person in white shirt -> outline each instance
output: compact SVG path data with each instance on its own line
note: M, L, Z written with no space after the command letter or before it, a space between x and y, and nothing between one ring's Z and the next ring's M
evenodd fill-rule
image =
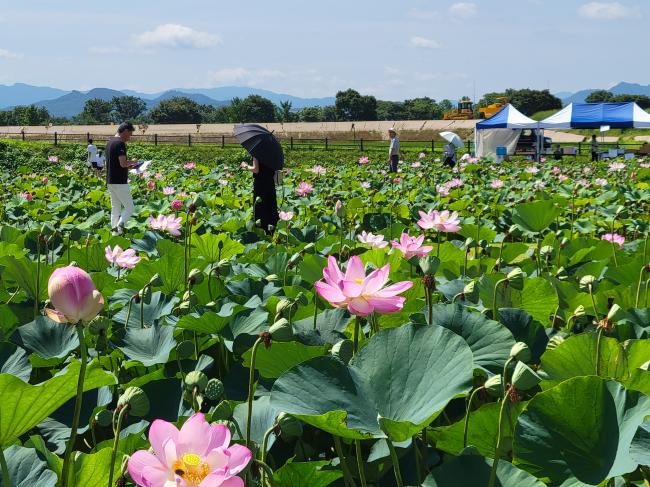
M394 128L390 128L388 131L390 139L389 156L389 172L397 172L398 163L400 159L401 153L399 140L397 137L397 133Z
M101 150L98 150L98 152L95 158L95 163L92 165L94 166L96 171L96 175L99 177L104 167L105 161L105 156L103 155Z
M456 148L451 142L444 146L444 151L445 157L443 165L452 168L456 165L457 160L456 159Z
M93 139L88 138L88 142L87 151L87 155L86 166L89 168L94 167L92 168L96 169L96 164L92 164L96 159L98 149L97 149L96 145L93 144Z

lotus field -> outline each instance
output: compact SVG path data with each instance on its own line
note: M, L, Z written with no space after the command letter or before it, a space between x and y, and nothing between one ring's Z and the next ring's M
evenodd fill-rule
M89 173L78 157L53 156L36 170L25 165L0 175L4 202L0 214L0 426L2 486L291 487L359 486L505 487L650 485L650 160L588 162L580 160L493 163L465 157L455 172L441 167L431 154L412 152L396 174L386 173L385 155L332 152L292 153L277 191L281 219L271 235L264 232L253 221L251 174L237 169L243 153L222 151L220 156L180 164L155 157L149 173L130 176L136 209L122 236L111 236L106 182Z

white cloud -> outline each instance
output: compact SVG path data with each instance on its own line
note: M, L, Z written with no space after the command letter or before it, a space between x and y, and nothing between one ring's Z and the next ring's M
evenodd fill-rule
M433 20L438 16L438 12L429 10L424 10L416 8L411 8L407 13L408 16L419 20Z
M472 17L477 14L478 8L475 3L460 2L450 5L449 10L450 14L455 17L464 19Z
M18 59L23 57L23 55L18 53L13 52L5 49L0 48L0 59Z
M91 53L98 54L113 54L118 53L122 50L116 47L91 47L87 50Z
M589 2L579 7L578 14L583 18L612 20L617 19L629 18L638 15L639 13L637 9L626 6L618 2Z
M431 39L426 38L417 36L411 37L410 42L412 46L420 48L434 49L440 47L439 43Z
M253 85L263 81L271 79L284 78L287 76L284 72L272 69L262 69L251 71L243 67L237 67L233 68L225 68L209 71L208 76L210 84L223 84L242 83L248 85Z
M142 46L155 47L190 48L199 49L211 47L220 44L222 41L218 36L205 32L198 31L186 26L175 24L166 24L157 26L154 30L134 36L136 43Z

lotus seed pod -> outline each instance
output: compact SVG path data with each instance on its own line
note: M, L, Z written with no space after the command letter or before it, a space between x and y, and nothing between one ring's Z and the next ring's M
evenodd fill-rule
M591 287L592 291L595 289L596 283L597 281L595 276L591 275L585 275L580 279L579 284L581 290L588 291Z
M193 342L189 340L186 340L179 343L176 348L177 356L179 360L187 359L193 356L195 351L195 346Z
M523 271L519 268L515 268L507 274L506 278L508 281L510 287L517 290L522 290L524 285L524 276Z
M255 204L260 204L262 202L262 198L259 196L258 195L255 199Z
M201 284L202 283L204 279L204 275L199 269L195 268L190 271L190 272L188 276L188 281L193 285Z
M161 276L157 273L150 279L149 284L149 286L154 287L158 287L163 285L163 281Z
M499 397L503 396L502 377L501 375L494 375L485 382L483 387L484 387L488 394L494 397Z
M102 316L98 316L89 322L88 326L88 330L93 334L97 335L101 333L106 331L110 325L110 320L106 317Z
M339 358L343 362L347 364L351 359L353 355L353 341L345 339L347 340L342 340L333 345L331 352L332 356Z
M288 299L284 298L279 301L278 302L276 306L276 314L280 314L281 313L288 307L292 305L292 302Z
M104 409L96 413L95 418L96 423L102 427L107 427L112 424L113 416L113 412Z
M148 398L144 391L138 387L128 387L124 393L120 397L117 404L117 409L120 410L123 408L128 407L128 413L133 416L142 417L149 413L150 407L150 403Z
M550 338L550 339L547 345L547 350L551 350L557 348L565 339L565 338L558 334L557 334Z
M290 258L287 264L289 268L290 267L293 267L299 260L301 256L300 253L294 253Z
M222 400L219 404L210 410L211 415L213 420L221 419L222 420L226 420L233 416L233 410L230 404L227 400Z
M189 290L184 292L182 300L184 302L188 302L190 306L194 306L198 303L198 299L194 293Z
M424 274L431 274L431 275L435 274L440 264L440 260L434 256L426 256L419 259L418 263L421 269Z
M532 355L529 348L527 344L523 342L516 342L511 349L510 353L510 357L522 362L527 362L531 359Z
M218 379L212 377L207 383L204 393L205 397L212 401L215 401L222 397L224 393L224 386L222 382Z
M302 422L296 418L286 413L282 412L277 417L276 421L280 429L282 438L288 440L299 438L303 433L303 429Z
M208 382L208 378L204 372L198 371L190 371L185 377L184 381L186 386L188 390L193 390L194 386L198 388L199 392L203 392L206 387Z
M479 289L475 281L471 281L467 283L463 289L463 293L465 300L472 302L477 302L479 297Z
M269 332L273 341L282 342L287 342L292 341L294 337L292 325L284 318L280 318L269 328Z
M512 378L512 383L517 390L526 391L536 386L542 380L532 369L522 362L518 362L514 370Z
M568 274L565 268L563 267L559 267L556 272L555 274L557 278L561 280L565 280L568 278Z

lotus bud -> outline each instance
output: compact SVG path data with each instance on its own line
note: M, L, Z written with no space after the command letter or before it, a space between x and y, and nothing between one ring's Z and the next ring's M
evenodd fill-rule
M565 268L563 267L559 267L554 275L560 280L565 280L568 278L568 274Z
M205 397L212 401L215 401L222 397L225 391L223 383L219 379L213 378L208 381L206 386L204 392Z
M516 342L511 349L510 353L510 357L522 362L527 362L531 359L532 355L529 348L527 344L523 342Z
M262 198L259 196L258 195L255 199L255 204L260 204L262 202Z
M489 395L493 397L499 397L503 396L502 375L494 375L485 382L483 386Z
M281 314L284 310L292 305L292 301L288 299L284 298L279 301L278 302L276 306L276 315L277 315Z
M553 246L547 245L540 248L540 255L541 257L546 259L551 257L553 253L554 249Z
M286 413L282 412L277 416L276 422L280 429L281 435L285 440L289 440L293 439L298 438L303 435L303 429L302 422L296 418Z
M138 302L141 300L145 302L146 303L150 302L151 297L152 293L151 288L150 286L145 286L145 287L141 289L138 293Z
M507 274L506 278L508 285L514 289L518 290L522 290L524 285L524 276L523 271L519 268L515 268Z
M112 424L113 416L112 412L104 409L98 412L97 412L94 419L97 424L102 427L107 427Z
M583 305L578 305L580 306L577 306L573 313L573 316L577 318L585 315L585 309Z
M195 351L195 347L194 343L190 340L186 340L181 342L177 345L176 350L177 356L179 360L187 359L193 356Z
M188 282L192 285L196 285L202 283L204 279L204 275L199 269L195 268L189 272L188 278Z
M148 284L149 284L150 287L158 287L163 285L163 281L161 277L157 272L150 280Z
M532 369L522 362L518 362L514 370L512 377L512 383L516 390L526 391L536 386L542 380Z
M210 411L213 420L219 419L226 420L232 416L233 410L230 404L227 400L223 400Z
M208 382L208 378L204 372L198 371L190 371L185 377L184 382L188 390L193 390L196 386L200 392L204 392Z
M128 413L133 416L142 417L149 413L150 407L150 403L148 398L144 391L138 387L128 387L124 393L120 397L117 404L117 410L119 411L124 408L128 408Z
M462 293L465 300L472 302L477 302L479 297L479 288L475 281L471 281L466 284L464 288Z
M613 304L608 313L607 318L608 319L615 322L619 321L625 317L626 316L626 312L617 304Z
M547 345L547 350L551 350L556 348L565 340L563 336L557 334L553 336L552 336L549 341Z
M435 274L440 264L440 260L434 256L427 256L425 257L421 257L418 262L419 266L424 274L431 274L431 275Z
M341 201L337 200L335 204L335 213L337 217L341 219L345 217L345 208Z
M279 278L277 274L269 274L269 275L265 277L265 280L269 282L274 282L279 280Z
M273 233L276 227L275 226L270 224L269 226L268 224L268 228L267 226L269 232L272 233Z
M292 341L294 337L292 325L284 318L280 318L269 328L269 332L273 340L279 342L287 342Z
M596 285L597 280L595 276L591 275L585 275L580 279L579 284L581 290L588 291L591 289L593 291Z
M48 281L48 290L49 300L56 310L46 309L47 316L60 323L70 323L75 324L81 321L90 321L97 316L104 306L104 299L102 295L96 288L89 274L77 267L68 266L54 270Z
M351 359L354 353L353 344L352 340L342 340L334 344L330 352L332 356L339 358L343 362L347 364Z
M88 329L92 334L99 335L103 333L107 330L110 325L110 320L106 317L100 316L96 316L88 325Z
M302 256L298 253L296 253L292 255L288 261L287 265L289 268L293 268L297 262L298 262L301 257Z

